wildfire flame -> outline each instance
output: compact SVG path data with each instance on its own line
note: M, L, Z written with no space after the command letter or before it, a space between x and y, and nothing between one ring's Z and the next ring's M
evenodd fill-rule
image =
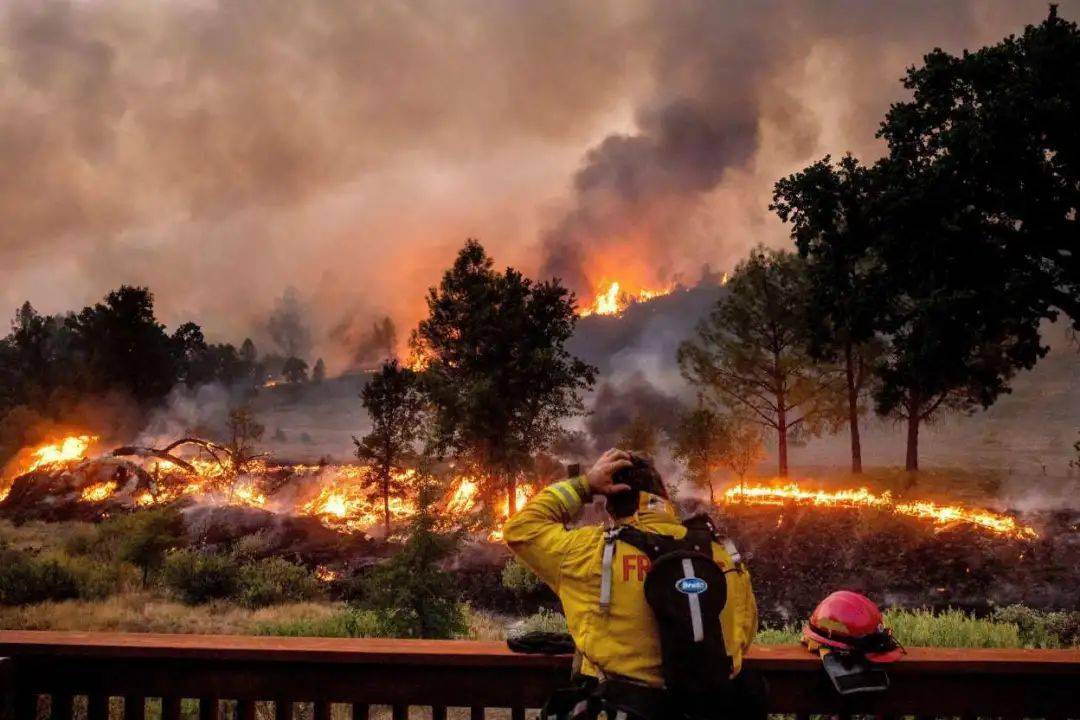
M612 281L607 285L606 289L598 293L592 303L578 311L581 317L592 315L607 315L616 316L620 315L633 303L646 301L669 294L674 290L674 286L656 289L641 288L636 294L624 291L619 281Z
M999 535L1020 539L1031 539L1039 537L1033 528L1021 524L1011 516L979 508L972 508L956 505L943 505L924 500L905 502L897 502L888 491L874 493L865 487L832 491L803 489L795 482L782 485L768 485L734 486L727 489L723 495L724 502L748 505L770 505L781 506L789 504L830 507L872 508L931 521L940 529L956 523L970 524Z
M10 493L9 480L24 474L47 468L54 465L72 464L85 458L91 446L98 440L97 436L86 434L69 436L30 448L25 448L18 453L5 470L2 476L5 486L0 492L0 502Z
M117 483L114 481L105 481L88 486L84 488L81 494L82 500L88 502L100 502L110 497L117 490Z
M84 459L90 447L98 438L92 435L79 435L77 436L69 436L55 442L42 445L30 450L30 462L16 472L22 474L34 471L49 465L74 462Z

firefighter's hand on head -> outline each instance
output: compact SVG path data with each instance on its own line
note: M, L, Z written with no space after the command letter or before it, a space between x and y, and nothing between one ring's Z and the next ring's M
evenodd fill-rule
M605 452L596 462L586 475L586 481L594 494L608 495L632 489L627 484L615 484L612 477L616 471L632 465L630 453L614 448Z

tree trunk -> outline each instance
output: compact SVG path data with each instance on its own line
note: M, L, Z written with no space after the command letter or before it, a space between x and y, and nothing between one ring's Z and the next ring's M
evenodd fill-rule
M388 539L390 535L390 523L391 525L389 498L390 492L388 475L384 475L383 481L384 521L385 537Z
M906 470L909 472L917 472L919 468L918 465L918 440L921 409L921 404L917 396L913 395L909 401L907 410L908 414L907 448L906 453Z
M786 412L781 405L781 407L778 412L778 477L787 477L788 473L788 458Z
M508 516L512 517L517 512L516 499L516 478L513 474L509 474L507 482L508 498Z
M861 443L858 422L858 389L856 385L852 343L848 342L845 346L845 358L848 401L848 411L852 459L852 474L862 474Z
M777 403L778 458L778 477L787 477L788 473L787 435L788 429L786 415L786 392L785 379L781 372L780 352L774 352L774 378Z

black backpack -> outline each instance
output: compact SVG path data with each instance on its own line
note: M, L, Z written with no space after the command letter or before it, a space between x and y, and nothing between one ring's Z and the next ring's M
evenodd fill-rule
M726 546L737 571L741 571L741 560L731 541L721 540L707 516L697 516L686 521L687 534L681 539L649 532L630 526L621 526L608 531L605 541L600 605L610 604L610 570L616 539L625 542L645 553L651 562L644 583L645 596L656 618L660 634L663 675L666 689L675 697L694 707L698 701L711 703L728 692L733 667L731 658L727 653L720 617L727 600L726 572L717 565L712 556L712 544L714 540Z

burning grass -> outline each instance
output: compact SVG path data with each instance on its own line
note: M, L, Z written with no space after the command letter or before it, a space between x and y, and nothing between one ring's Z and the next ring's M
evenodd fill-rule
M733 485L724 492L723 501L728 504L780 506L800 506L830 508L871 508L899 515L928 520L938 531L957 524L971 525L1000 536L1017 539L1034 539L1039 537L1034 528L1021 524L1013 516L984 509L955 505L944 505L928 500L906 501L895 499L890 491L873 492L866 487L838 490L808 489L795 482Z

